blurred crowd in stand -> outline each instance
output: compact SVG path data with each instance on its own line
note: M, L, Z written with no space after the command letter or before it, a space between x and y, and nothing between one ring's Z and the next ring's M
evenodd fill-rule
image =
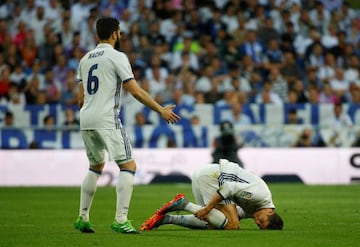
M233 124L251 124L249 117L241 113L243 104L335 104L360 104L360 11L352 7L349 2L340 0L327 1L303 0L124 0L63 0L1 0L0 5L0 105L24 104L62 104L70 107L77 103L76 69L81 57L97 44L94 23L99 16L111 16L119 19L122 32L121 50L127 54L132 65L136 79L158 102L190 105L201 104L230 105L235 116L231 120ZM290 117L297 111L289 110L290 121L296 121ZM299 141L296 145L305 145Z

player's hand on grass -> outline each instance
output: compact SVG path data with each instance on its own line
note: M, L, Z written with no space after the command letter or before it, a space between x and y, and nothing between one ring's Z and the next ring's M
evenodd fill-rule
M160 113L162 118L168 122L166 123L175 123L179 121L180 120L180 116L179 116L173 112L173 109L177 106L175 105L169 105L164 107L163 108L163 109L161 113Z

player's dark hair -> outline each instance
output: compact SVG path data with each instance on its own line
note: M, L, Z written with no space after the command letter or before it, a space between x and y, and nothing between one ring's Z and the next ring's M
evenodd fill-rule
M266 229L273 230L282 230L284 224L282 218L276 213L273 214L268 216L269 223Z
M104 40L109 39L112 33L118 30L119 30L119 22L116 18L110 17L102 17L98 19L96 23L96 31L98 36L100 40Z

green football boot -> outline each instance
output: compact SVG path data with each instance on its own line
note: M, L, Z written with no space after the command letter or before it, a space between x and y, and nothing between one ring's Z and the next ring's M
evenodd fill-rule
M128 220L122 224L117 222L115 219L111 225L111 229L115 232L117 232L127 234L138 234L141 232L137 230L132 226L130 220Z
M74 227L80 231L80 232L85 233L95 233L94 229L92 227L90 222L88 221L84 221L81 216L79 216L74 224Z

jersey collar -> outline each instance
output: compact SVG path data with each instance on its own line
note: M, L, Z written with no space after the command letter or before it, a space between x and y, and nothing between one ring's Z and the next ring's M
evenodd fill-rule
M97 46L97 48L114 48L110 45L112 44L104 43L99 43Z

